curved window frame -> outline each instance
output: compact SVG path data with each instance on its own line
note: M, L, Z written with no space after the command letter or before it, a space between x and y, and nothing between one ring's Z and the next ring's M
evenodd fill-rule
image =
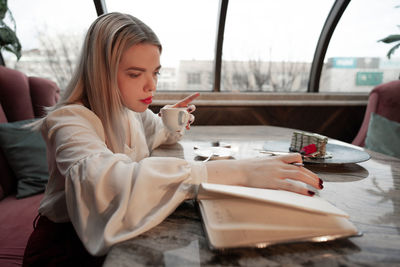
M99 16L108 12L106 7L105 0L93 0L94 2L97 14Z
M319 92L319 86L321 74L323 66L323 62L329 45L330 40L337 25L340 19L351 0L336 0L334 3L322 29L317 45L311 67L307 92Z
M337 25L340 19L351 0L336 0L333 5L328 15L323 27L318 41L311 66L309 79L307 89L307 93L315 93L319 92L319 88L321 73L322 73L323 63L330 40ZM228 8L229 0L220 0L219 6L217 31L215 47L214 66L214 80L211 92L221 92L221 77L222 55L225 26L227 10ZM98 16L107 13L107 10L105 0L93 0L96 10ZM1 53L0 54L0 64L5 66Z
M323 63L332 35L340 19L351 0L336 0L331 9L325 22L318 41L314 55L311 67L307 91L309 93L319 92L319 86ZM229 0L220 0L219 6L217 34L216 37L214 64L214 84L212 92L220 92L221 84L221 77L222 55L224 34L227 10L228 8ZM94 2L98 16L108 12L104 0L94 0Z

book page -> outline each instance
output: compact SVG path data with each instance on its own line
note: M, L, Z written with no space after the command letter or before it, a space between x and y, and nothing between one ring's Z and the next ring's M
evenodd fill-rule
M264 189L239 186L224 185L216 184L203 183L199 186L198 199L223 198L229 198L236 197L244 199L254 200L263 202L272 203L278 205L290 207L293 209L298 209L306 211L341 216L348 218L348 214L334 206L325 200L317 196L310 197L291 192L280 190Z

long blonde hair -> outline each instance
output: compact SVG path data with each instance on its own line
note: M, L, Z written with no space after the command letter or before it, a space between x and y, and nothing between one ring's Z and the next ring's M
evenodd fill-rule
M138 19L130 15L115 12L99 16L92 24L87 32L77 67L61 99L56 106L51 109L53 110L66 105L80 102L95 113L101 119L105 132L107 146L114 152L122 152L125 140L125 127L123 118L124 108L120 96L117 80L117 74L119 62L124 51L133 45L141 43L148 43L158 46L161 53L162 47L158 38L155 34L148 26Z

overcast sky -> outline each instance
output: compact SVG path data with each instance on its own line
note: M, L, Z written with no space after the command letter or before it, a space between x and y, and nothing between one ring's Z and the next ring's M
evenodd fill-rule
M327 15L334 1L330 0L278 0L230 0L225 31L224 59L234 59L243 60L253 58L280 60L311 61L315 50L315 46ZM106 0L108 11L117 11L129 13L141 19L156 32L164 46L162 65L175 65L182 59L212 60L214 56L218 6L219 0L150 0L144 1ZM326 57L342 56L383 57L391 46L376 41L390 34L400 34L400 30L396 25L400 25L400 8L393 8L400 4L400 0L352 0L334 34ZM38 30L46 30L49 34L57 32L78 34L82 35L96 16L93 0L71 0L67 1L55 0L9 0L8 4L17 23L17 33L25 50L38 47L37 36ZM399 59L400 49L394 58Z

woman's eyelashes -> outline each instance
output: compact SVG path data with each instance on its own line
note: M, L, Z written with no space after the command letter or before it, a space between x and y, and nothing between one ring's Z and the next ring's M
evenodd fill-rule
M137 78L142 74L140 73L128 73L128 76L131 78ZM161 75L160 71L156 71L152 74L156 77Z
M142 74L140 73L128 73L128 76L131 78L136 78L140 76Z

